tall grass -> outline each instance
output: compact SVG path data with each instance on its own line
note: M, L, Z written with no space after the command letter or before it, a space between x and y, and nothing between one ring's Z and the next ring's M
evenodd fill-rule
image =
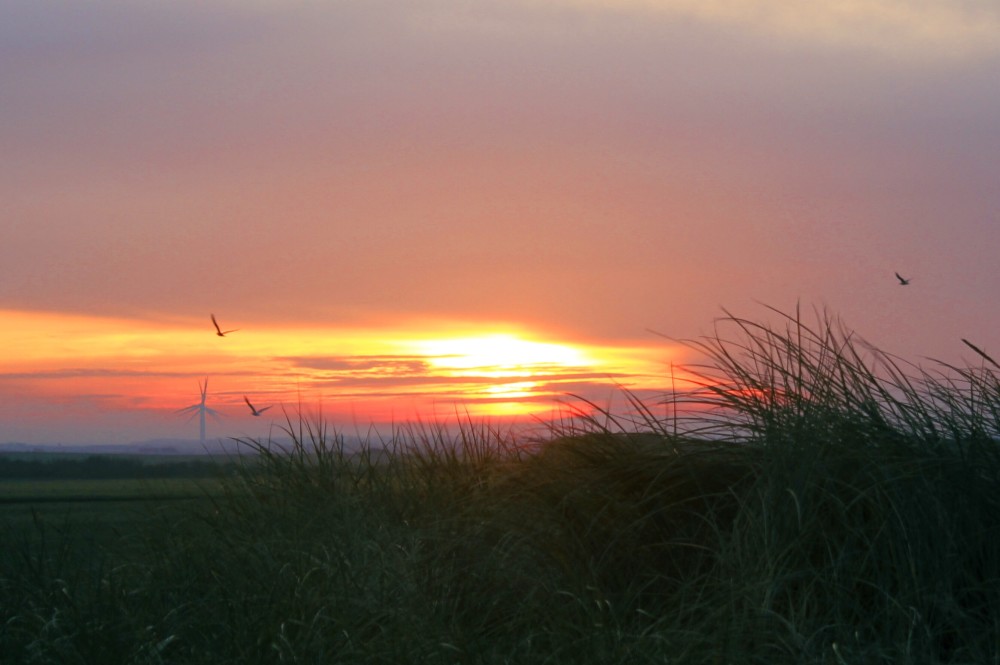
M728 315L712 337L689 343L704 356L695 386L666 397L682 411L667 423L631 394L628 416L582 404L578 415L537 436L467 419L457 428L417 423L355 445L323 422L288 416L280 440L244 440L246 465L211 508L157 515L152 528L99 555L83 575L61 551L46 574L24 577L30 551L0 554L0 662L236 663L317 662L357 663L1000 663L1000 384L993 359L969 342L979 366L921 369L871 347L823 312L808 323L797 310L770 326Z

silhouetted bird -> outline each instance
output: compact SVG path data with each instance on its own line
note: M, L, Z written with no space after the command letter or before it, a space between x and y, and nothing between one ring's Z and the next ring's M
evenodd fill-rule
M251 410L252 416L259 417L262 413L272 407L270 406L259 409L259 410L255 408L246 396L243 397L246 403Z
M211 314L211 319L214 326L217 332L216 331L217 336L224 337L228 333L234 332L240 329L235 329L223 331L218 324L214 315L215 314Z
M902 285L907 285L910 283L910 279L902 277L897 271L895 275L898 280L899 280L901 286Z

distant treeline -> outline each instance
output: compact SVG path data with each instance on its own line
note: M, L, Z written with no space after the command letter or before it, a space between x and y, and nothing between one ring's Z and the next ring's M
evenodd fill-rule
M108 455L92 455L84 457L47 457L40 459L26 459L22 456L0 455L0 479L50 479L54 480L75 479L146 479L215 477L235 470L235 463L207 460L158 460L154 463L137 458Z

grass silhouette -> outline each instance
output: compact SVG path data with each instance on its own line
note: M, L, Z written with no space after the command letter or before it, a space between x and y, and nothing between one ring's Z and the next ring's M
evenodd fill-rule
M0 555L0 658L3 662L212 663L984 663L1000 661L1000 383L991 358L972 344L982 366L918 368L866 344L832 316L776 312L777 327L727 315L711 337L689 343L707 360L692 370L697 382L668 396L679 414L665 421L630 394L627 417L588 405L538 438L469 419L457 429L417 423L354 446L323 422L287 415L282 440L245 440L242 472L224 480L224 497L150 516L150 527L102 550L75 554L50 539L23 540Z

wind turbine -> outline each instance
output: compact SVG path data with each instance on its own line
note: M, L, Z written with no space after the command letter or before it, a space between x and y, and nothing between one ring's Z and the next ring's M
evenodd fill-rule
M204 445L206 437L206 414L211 415L218 420L219 412L206 406L207 388L208 381L206 377L204 383L199 382L201 398L199 403L178 410L177 413L194 415L198 413L200 421L200 441Z

